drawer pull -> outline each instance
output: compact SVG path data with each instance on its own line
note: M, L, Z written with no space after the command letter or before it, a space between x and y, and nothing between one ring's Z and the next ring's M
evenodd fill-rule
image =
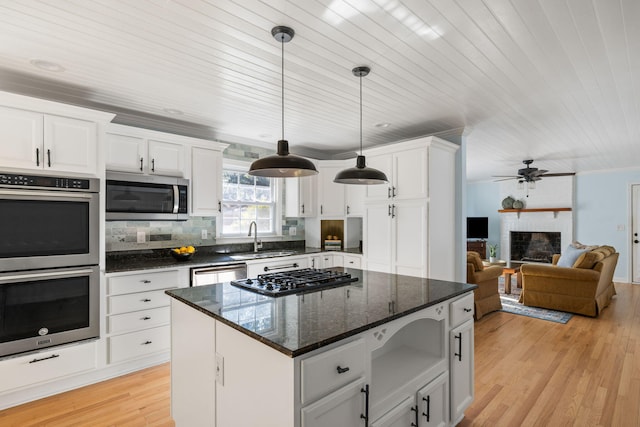
M145 279L143 280L141 280L141 282L146 284L151 283L151 280Z
M146 340L143 344L142 342L142 345L147 345L152 344L152 341L147 340L147 342Z
M468 308L465 308L463 309L465 313L466 311L467 313L472 312L472 309Z
M43 361L60 357L59 354L53 354L50 356L38 359L37 358L30 361L29 362L30 364L39 362Z
M143 321L149 320L152 318L148 316L144 316L146 317L141 318L141 320L145 320Z
M350 369L349 367L341 368L343 367L337 366L337 370L338 374L340 374L348 372Z
M140 300L143 302L151 302L151 299L146 298L144 299Z

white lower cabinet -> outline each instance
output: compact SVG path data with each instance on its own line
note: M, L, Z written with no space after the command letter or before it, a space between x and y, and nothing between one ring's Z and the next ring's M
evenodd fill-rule
M170 269L125 273L116 273L107 277L107 314L106 318L107 332L107 362L111 364L137 359L165 352L168 358L168 351L170 347L170 298L165 294L165 290L178 287L188 286L188 274L179 269Z
M321 399L314 403L302 408L301 413L301 423L302 427L322 427L329 426L333 427L344 426L355 426L364 425L364 420L365 402L364 398L365 382L362 377L345 386Z
M474 396L474 333L473 312L474 302L473 293L469 293L450 303L450 315L451 329L449 334L450 358L450 414L452 425L459 423L464 416L464 411L472 403Z
M377 420L371 423L371 427L405 427L409 426L430 427L444 427L448 426L448 376L446 371L422 388L413 396L408 397L395 407Z
M28 385L46 382L90 370L96 368L96 342L86 343L50 349L51 350L4 360L0 365L0 393Z
M415 418L413 411L415 410L414 405L415 399L411 397L406 397L402 402L380 418L372 423L371 422L371 427L394 427L417 426L414 422Z

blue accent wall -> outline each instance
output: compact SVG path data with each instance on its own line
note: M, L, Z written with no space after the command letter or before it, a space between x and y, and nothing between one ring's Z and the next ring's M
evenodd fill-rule
M624 170L620 171L605 172L586 174L576 176L576 190L574 234L575 239L586 244L605 244L613 246L620 254L614 277L618 280L631 281L630 271L631 253L631 184L640 184L640 170ZM618 230L618 226L622 226L624 230Z
M467 201L466 206L467 212L466 217L489 217L489 237L487 240L488 244L500 244L500 219L498 209L501 209L500 188L498 183L492 182L485 183L467 183Z

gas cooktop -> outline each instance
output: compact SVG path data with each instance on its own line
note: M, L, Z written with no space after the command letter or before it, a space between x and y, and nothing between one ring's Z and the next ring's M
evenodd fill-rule
M358 281L358 277L352 277L351 274L327 269L321 269L308 268L275 273L262 274L257 277L231 281L231 284L260 294L274 297L304 292L316 291L324 288L333 287L353 282Z

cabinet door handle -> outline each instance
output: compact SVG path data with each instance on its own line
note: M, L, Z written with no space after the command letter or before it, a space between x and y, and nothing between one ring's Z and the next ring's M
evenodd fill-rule
M338 374L340 374L348 372L350 369L349 367L345 367L343 368L339 366L337 366L337 370Z
M149 302L152 300L147 298L146 298L141 300L143 302Z
M221 205L221 201L218 201L218 212L221 213L222 209Z
M152 344L152 341L148 340L143 343L141 344L143 345L147 345Z
M462 361L462 334L460 331L455 337L458 341L458 352L456 353L454 353L454 357L458 356L458 361Z
M418 427L419 415L418 416L419 410L418 412L418 407L416 404L416 407L411 407L410 409L415 412L415 424L413 421L410 425L413 427Z
M361 414L359 418L364 419L365 423L365 427L368 427L369 417L369 386L367 383L364 388L361 388L361 393L365 393L365 409L364 414Z
M143 159L144 161L143 157L140 157L140 171L143 171Z
M301 206L301 213L304 214L305 212L305 206L303 203Z
M388 187L388 197L390 200L391 196L391 187Z
M152 166L151 171L154 172L155 172L155 160L156 159L152 158L152 163L151 161Z
M320 206L320 212L322 216L323 213L323 205Z
M51 167L51 150L49 149L47 149L47 159L48 167Z
M40 161L39 156L40 152L39 148L36 148L36 165L38 166L40 165Z
M31 364L43 361L60 357L59 354L52 354L52 355L47 357L41 358L36 358L28 362Z
M350 213L350 209L349 205L347 205L346 210L347 215L351 214Z
M151 283L151 281L147 279L141 280L141 282L145 284Z
M392 197L395 198L397 194L396 193L396 188L394 185L392 188Z
M312 258L311 261L311 267L314 268L315 268L315 258Z
M391 205L388 205L388 216L391 216Z
M422 400L426 402L426 413L422 413L422 415L426 417L426 421L427 423L430 422L430 396L428 396L425 398L424 396Z

